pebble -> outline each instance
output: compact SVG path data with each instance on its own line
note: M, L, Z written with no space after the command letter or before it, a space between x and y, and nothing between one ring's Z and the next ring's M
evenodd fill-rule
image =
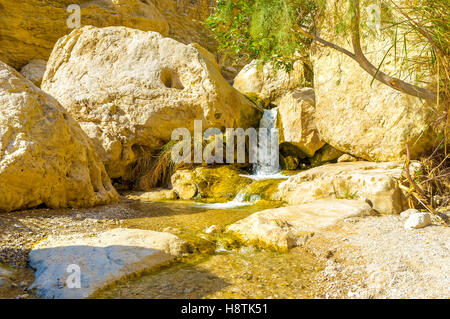
M410 208L412 209L408 209L400 213L400 220L405 220L411 216L411 215L416 213L420 213L421 212L416 209Z
M416 229L425 227L431 224L431 217L429 213L414 213L409 216L404 225L405 230L406 229Z

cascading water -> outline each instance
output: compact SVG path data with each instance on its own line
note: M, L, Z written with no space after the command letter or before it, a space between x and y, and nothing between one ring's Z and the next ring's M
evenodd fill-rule
M252 196L249 197L251 198L246 198L248 197L242 189L231 202L220 203L202 204L203 207L217 209L226 209L233 208L250 205L260 199L260 197Z
M242 175L256 180L275 179L286 179L288 177L280 173L279 157L279 137L277 127L276 129L277 122L278 108L274 108L269 110L265 110L263 116L260 121L258 136L257 149L251 149L250 152L255 152L256 158L257 159L252 168L252 175ZM225 203L201 204L207 208L223 209L251 205L259 199L257 195L248 197L244 189L239 192L233 200Z
M278 142L279 144L278 131L276 128L278 109L274 108L269 110L264 110L264 114L260 121L258 139L258 145L257 150L252 150L257 152L257 161L253 165L253 177L257 179L260 178L270 178L278 174L280 170L279 163Z

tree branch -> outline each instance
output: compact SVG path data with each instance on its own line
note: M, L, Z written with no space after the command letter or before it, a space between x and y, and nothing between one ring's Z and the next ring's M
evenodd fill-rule
M355 54L355 61L367 72L377 80L397 90L410 95L436 103L437 101L437 94L430 90L413 85L394 77L392 77L381 71L368 61L361 48L360 39L360 15L359 0L349 0L351 5L352 12L351 27L351 31L352 43Z
M301 33L304 36L347 55L358 63L360 67L380 82L396 90L403 92L403 93L436 103L438 97L436 93L430 90L413 85L397 78L391 76L383 72L374 66L365 56L361 48L360 35L360 27L359 29L360 19L359 0L349 0L353 11L351 23L351 34L354 53L351 52L335 44L325 40L317 36L306 31L300 27L296 27L294 31Z

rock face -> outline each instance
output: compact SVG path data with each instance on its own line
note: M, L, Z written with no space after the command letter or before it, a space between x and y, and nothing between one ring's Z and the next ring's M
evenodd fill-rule
M36 60L31 60L28 64L23 67L20 72L24 77L32 82L37 86L40 87L45 72L47 61L43 60L35 59Z
M19 7L16 0L2 0L0 8L0 60L16 68L20 68L33 59L42 59L47 60L56 41L64 35L68 34L71 30L67 25L67 20L73 11L67 12L68 5L79 4L81 9L80 14L80 20L81 26L90 25L101 27L120 25L148 31L155 31L168 36L169 26L165 18L153 3L147 1L131 0L61 0L57 1L45 0L22 0Z
M98 157L89 139L77 123L59 104L56 100L43 92L24 78L16 71L0 61L0 210L8 211L33 207L43 204L51 208L92 206L117 201L118 195L112 186L103 164Z
M185 45L154 32L147 32L121 27L96 28L92 27L86 27L74 31L58 41L49 60L43 82L42 88L53 96L72 114L95 143L97 151L104 163L111 178L121 177L127 179L131 165L135 162L137 157L161 147L171 140L172 131L177 128L186 128L193 131L193 120L203 120L203 129L209 127L224 128L238 127L247 128L257 124L262 114L251 102L229 85L221 75L219 68L210 55L202 53L203 49L199 50L197 45Z
M90 296L96 291L125 277L166 264L187 251L188 244L173 234L145 230L116 228L90 237L81 235L50 237L36 245L29 255L29 265L36 270L36 280L29 289L36 289L38 295L44 298L59 299L86 298ZM80 275L79 285L77 289L77 270Z
M314 123L315 101L313 88L300 88L289 92L283 96L279 102L278 112L279 116L279 129L280 143L289 143L300 149L304 153L311 158L316 151L326 144L321 140Z
M367 199L371 201L374 209L381 213L401 213L403 206L403 196L396 179L401 177L403 169L402 163L383 163L353 162L351 163L345 163L329 164L313 168L290 177L288 180L280 184L278 193L276 196L292 205L294 205L311 202L318 199L333 198L356 199Z
M193 199L194 197L205 198L214 198L218 200L223 199L233 199L239 191L252 182L250 178L239 176L246 173L227 165L223 166L215 167L198 167L192 170L179 170L174 173L171 178L171 182L173 189L181 199L186 200Z
M155 6L165 17L169 25L169 37L186 44L197 43L206 48L207 50L216 54L217 50L217 44L212 33L204 24L205 19L210 15L215 5L215 0L150 0Z
M375 80L372 85L372 77L359 67L358 63L345 55L329 48L318 47L311 51L314 71L314 85L316 96L316 125L322 139L339 150L357 157L374 161L390 161L404 158L407 142L410 146L412 159L433 146L433 125L429 126L433 120L433 106L428 105L419 99L399 92ZM397 60L395 64L395 50L391 50L384 60L385 51L393 44L393 39L377 35L377 37L364 36L362 46L368 60L376 65L383 60L382 72L395 75L399 65L403 60L397 51ZM321 37L353 51L348 45L349 39L345 39L338 35L334 27L339 22L333 17L342 16L348 11L347 1L341 0L328 1L323 20L319 27ZM406 78L409 83L431 80L422 76L423 70L418 67L417 71ZM421 48L408 47L407 52L408 60L412 61L420 52ZM336 9L344 11L335 13Z
M266 247L284 250L297 246L301 240L313 233L319 231L323 228L333 225L339 220L351 217L366 216L372 214L372 208L365 201L345 200L335 200L320 200L305 204L261 211L254 214L229 226L227 230L236 234L245 242L249 244L256 244Z
M289 73L282 69L275 70L270 62L263 65L254 60L243 68L234 80L234 87L244 94L259 101L265 106L267 106L271 103L278 105L279 99L288 92L299 87L305 86L305 79L303 63L299 61L295 62L293 70Z

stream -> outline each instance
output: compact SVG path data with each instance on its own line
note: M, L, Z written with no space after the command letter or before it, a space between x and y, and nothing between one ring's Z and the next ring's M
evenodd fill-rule
M302 298L310 296L314 275L320 269L313 256L298 248L293 249L286 254L239 245L236 240L220 231L226 226L255 212L275 206L266 204L262 205L257 204L225 209L212 209L195 202L136 202L131 207L141 212L141 217L125 220L122 227L172 232L187 241L193 248L193 254L174 264L166 266L135 278L124 281L96 293L95 298ZM213 225L219 230L208 234L204 231Z

